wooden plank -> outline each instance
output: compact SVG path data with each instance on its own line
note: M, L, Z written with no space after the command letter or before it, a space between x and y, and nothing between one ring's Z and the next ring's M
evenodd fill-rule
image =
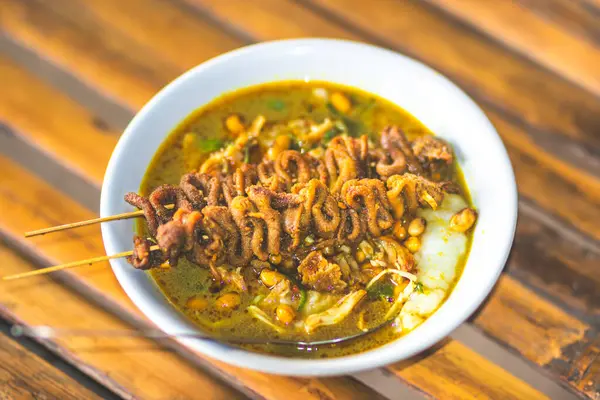
M506 1L484 2L477 0L428 0L433 4L479 30L491 36L522 55L565 77L575 83L600 96L600 75L597 68L600 63L600 49L583 38L574 35L557 25L545 20L520 4Z
M517 350L524 356L538 365L547 365L556 359L560 359L566 356L563 349L581 341L587 341L585 334L591 328L577 319L569 315L559 308L545 301L516 281L504 275L495 289L494 294L478 313L475 319L476 325ZM530 319L524 319L523 314L529 315Z
M194 398L243 398L245 397L211 377L191 366L176 355L166 350L153 341L140 338L78 337L65 337L56 340L43 342L60 356L119 395L126 398L164 399L177 397ZM1 313L3 317L15 320L22 324L91 329L114 329L125 330L130 328L118 319L77 295L49 277L45 277L34 281L18 281L3 283L0 293ZM29 271L35 267L1 244L0 255L2 259L2 275ZM199 384L204 388L201 396L196 390Z
M115 3L97 1L86 7L69 1L68 7L60 6L59 2L39 0L0 0L0 24L4 34L21 45L39 53L48 61L70 72L85 84L126 107L133 109L139 108L159 89L186 69L224 51L238 46L242 43L224 34L209 24L179 11L168 2L154 1L145 4L129 1L118 4L121 8L126 7L129 12L121 15L117 21L105 17ZM177 58L166 59L156 53L170 48L170 55L178 54ZM151 27L140 25L139 21L147 21L157 25ZM159 20L161 15L169 16L168 20ZM182 37L188 37L188 41L181 42ZM156 48L148 44L156 42ZM115 29L115 23L121 29ZM106 13L100 14L99 9Z
M541 147L529 136L527 131L515 124L510 122L490 109L486 109L487 114L499 132L507 148L517 178L519 193L532 199L538 204L549 212L554 213L597 240L600 240L600 226L594 222L600 219L600 210L597 206L600 202L600 179L558 158Z
M574 382L583 393L593 399L600 399L600 337L596 335L596 340L584 350L579 358L574 364L569 366L569 373L567 378L569 382Z
M230 23L246 35L258 41L284 39L303 37L326 37L355 40L362 40L359 35L342 28L317 14L310 11L297 2L282 0L257 0L250 2L243 0L230 0L226 1L214 0L179 0L210 14L213 18L217 18L222 23Z
M567 29L576 34L584 37L593 43L600 43L600 26L598 12L594 12L592 8L583 1L555 0L520 0L519 3L530 9L546 19Z
M89 227L78 230L39 237L27 242L21 233L36 226L45 226L62 221L82 220L92 218L93 214L4 158L0 157L0 168L3 172L3 184L0 188L0 232L31 254L47 263L60 263L105 254L98 227ZM303 379L269 375L235 367L197 355L198 363L206 366L246 393L256 397L275 399L284 397L291 399L319 399L321 395L336 398L376 399L381 398L376 392L347 377ZM80 290L103 302L112 309L119 309L145 324L149 324L120 288L107 263L62 273ZM182 363L155 372L162 374L162 379L173 382L173 390L181 390L180 386L190 389L189 396L203 396L192 381L199 381L199 377L192 376L189 383L180 381L193 372L202 377L202 372ZM155 369L155 365L164 365L161 358L160 362L141 364L136 370L136 377L145 365ZM35 288L37 284L34 279L20 283ZM143 377L152 374L144 370ZM182 347L173 343L173 348Z
M539 171L533 168L529 168L526 177L530 177L530 179L539 179L538 176L540 176ZM516 148L524 143L516 141L521 134L519 131L515 131L513 139L516 143L515 148ZM551 175L548 179L547 187L549 188L553 181L556 177ZM548 157L540 157L539 158L539 154L534 152L533 156L538 155L537 158L543 161L550 158ZM519 159L521 154L522 154L519 150L515 150L515 154L519 157L516 157ZM531 316L524 314L521 318L527 320ZM529 143L525 143L528 145L524 148L530 152L532 151L527 149L531 147ZM580 185L585 188L587 185L584 183L588 181L583 179L584 184ZM22 82L21 87L27 84L26 82ZM57 154L57 159L61 159L60 154ZM566 191L567 195L573 192L571 191ZM546 154L542 150L540 154ZM562 171L562 169L558 168L556 170ZM576 168L573 170L577 172ZM575 174L574 176L580 176ZM64 218L63 220L60 222L64 222Z
M33 398L40 399L54 398L67 400L72 399L99 399L101 398L79 384L72 378L55 368L39 357L0 333L0 399L29 399Z
M429 350L417 361L411 360L388 367L389 371L403 379L407 382L420 388L425 386L430 390L426 392L435 398L446 399L484 398L489 399L541 399L547 397L536 391L532 391L527 387L516 386L513 382L514 378L504 370L494 366L488 367L484 370L479 368L486 360L474 352L457 351L456 347L462 346L457 341L444 342L444 343ZM455 367L468 364L470 368L464 369ZM435 359L435 363L430 362ZM485 385L484 389L481 385Z
M37 80L0 54L0 75L3 79L2 95L0 95L0 121L31 145L45 152L62 155L64 165L78 175L96 185L101 185L107 161L116 143L116 132L107 129L103 123L82 107L75 103L66 95ZM47 105L41 106L42 102L51 102L51 107Z

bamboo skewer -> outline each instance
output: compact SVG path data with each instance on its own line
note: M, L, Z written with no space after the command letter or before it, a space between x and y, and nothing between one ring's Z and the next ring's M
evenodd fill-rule
M140 210L132 212L124 213L102 218L98 218L72 223L51 227L27 232L23 235L27 238L68 229L90 225L105 222L124 219L135 218L143 215L143 211Z
M101 218L98 218L72 223L41 229L27 232L23 235L27 238L31 237L64 230L74 228L86 226L104 222L127 219L135 218L143 216L143 210L139 210L137 211L129 212ZM164 207L168 209L172 209L175 205L169 204Z
M12 275L5 276L1 279L5 281L19 279L32 276L41 275L57 271L71 268L84 265L89 265L107 260L131 256L134 252L131 250L108 256L102 256L68 263L54 266ZM159 245L150 246L150 251L160 250Z

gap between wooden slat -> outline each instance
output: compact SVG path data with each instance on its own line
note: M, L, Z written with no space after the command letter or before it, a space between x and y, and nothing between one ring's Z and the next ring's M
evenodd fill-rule
M108 96L87 85L71 73L39 55L31 49L16 42L0 30L0 53L6 54L33 73L69 95L84 107L94 111L100 121L104 121L114 129L122 129L129 123L135 112L125 104L121 104L119 99Z
M600 64L600 49L583 38L573 36L559 27L542 19L518 3L505 1L489 2L483 2L479 0L427 0L431 5L447 13L452 18L456 18L472 27L477 31L502 44L508 48L531 60L593 93L600 99L600 76L596 66Z
M121 398L104 386L91 379L90 377L77 368L68 363L62 358L52 353L48 349L31 339L27 338L15 338L10 336L10 327L13 325L11 321L0 319L0 338L3 334L9 340L13 341L23 348L23 349L40 358L39 364L47 363L62 373L71 378L80 385L105 400L117 400ZM0 304L0 308L4 305Z
M84 399L100 399L100 397L78 383L74 379L63 373L17 343L0 333L0 398L6 399L51 398L70 400Z
M590 41L590 43L600 44L600 24L598 24L600 14L587 5L584 1L576 0L569 1L561 0L520 0L520 4L523 5L547 21L557 24L567 30Z
M39 176L62 192L77 199L77 201L89 209L94 210L99 210L100 196L97 187L87 180L76 174L62 163L56 161L54 155L45 153L36 148L32 147L31 144L14 135L12 129L4 124L0 120L0 154L4 155L18 163L20 163L32 172Z
M507 352L505 348L501 346L495 341L483 335L479 329L469 324L463 324L450 334L451 337L467 345L487 359L515 375L552 399L560 399L565 400L579 398L574 393L567 389L556 381L540 371L537 367L528 362L520 356Z

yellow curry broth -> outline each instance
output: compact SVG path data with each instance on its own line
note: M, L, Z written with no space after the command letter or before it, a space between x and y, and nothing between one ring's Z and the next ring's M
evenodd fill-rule
M319 123L334 112L331 105L314 97L314 88L323 88L331 92L342 92L351 102L351 109L347 115L356 132L368 134L376 140L382 128L391 124L397 125L405 131L409 139L429 132L425 126L404 110L381 98L356 89L323 82L280 82L243 89L221 97L193 113L172 132L159 149L149 167L141 184L140 193L145 196L162 184L177 184L184 173L189 172L190 166L184 150L185 134L194 133L199 140L199 145L210 149L224 145L234 139L225 127L225 119L232 114L238 114L247 125L258 115L264 115L268 122L263 131L275 123L300 118L309 118ZM155 268L150 274L174 306L202 327L216 335L272 338L278 337L302 340L318 340L358 333L357 322L361 311L368 310L366 324L367 328L381 322L390 304L383 300L365 301L343 321L336 325L318 328L311 336L298 332L280 334L251 316L246 309L259 296L266 296L270 291L258 281L256 272L249 266L243 269L243 275L250 290L240 293L242 304L234 311L222 311L214 307L215 300L221 293L211 293L212 280L208 269L193 264L182 258L176 268ZM387 327L365 338L343 345L304 350L272 346L247 346L248 349L297 357L334 357L367 350L385 344L399 335ZM188 308L190 298L204 299L196 303L206 307ZM465 195L469 195L459 172L457 177ZM203 157L194 161L196 168L201 160L211 153L207 150ZM142 220L137 229L146 231Z

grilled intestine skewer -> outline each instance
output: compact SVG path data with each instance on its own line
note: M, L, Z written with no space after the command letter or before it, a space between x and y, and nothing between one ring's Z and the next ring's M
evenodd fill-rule
M382 146L388 153L369 150L366 136L356 139L344 136L333 139L321 158L291 150L284 151L274 160L265 160L259 165L242 164L226 179L213 174L189 174L185 175L179 187L162 187L161 191L151 194L150 199L144 199L136 194L128 194L129 202L139 207L140 211L54 228L61 229L121 218L146 216L151 234L158 235L159 227L180 224L188 214L195 215L196 222L209 222L211 236L203 234L197 242L213 237L212 247L205 243L200 246L190 239L196 227L188 231L187 238L164 242L157 247L147 239L136 238L139 248L134 250L129 260L142 270L157 265L167 258L176 263L181 254L193 252L193 261L208 266L214 271L218 247L224 248L225 238L243 249L228 260L231 264L240 265L253 255L262 261L272 255L276 261L280 253L278 245L283 234L290 240L283 252L289 254L301 241L303 228L311 226L317 235L326 242L333 240L354 242L366 233L376 237L390 228L390 215L399 220L407 209L411 214L419 204L435 207L448 187L444 184L432 182L420 176L409 174L389 176L386 191L381 180L366 178L390 170L400 173L407 170L422 173L415 161L427 166L441 161L446 164L452 164L451 150L443 142L433 138L413 141L414 153L401 130L389 126L382 133ZM163 254L153 251L153 264L147 266L139 256L141 249L161 249ZM263 250L257 243L264 241L264 235L272 245ZM233 203L235 213L228 212ZM366 212L360 212L367 203ZM213 254L205 254L208 248ZM171 220L176 215L179 221ZM262 224L263 229L255 229Z

